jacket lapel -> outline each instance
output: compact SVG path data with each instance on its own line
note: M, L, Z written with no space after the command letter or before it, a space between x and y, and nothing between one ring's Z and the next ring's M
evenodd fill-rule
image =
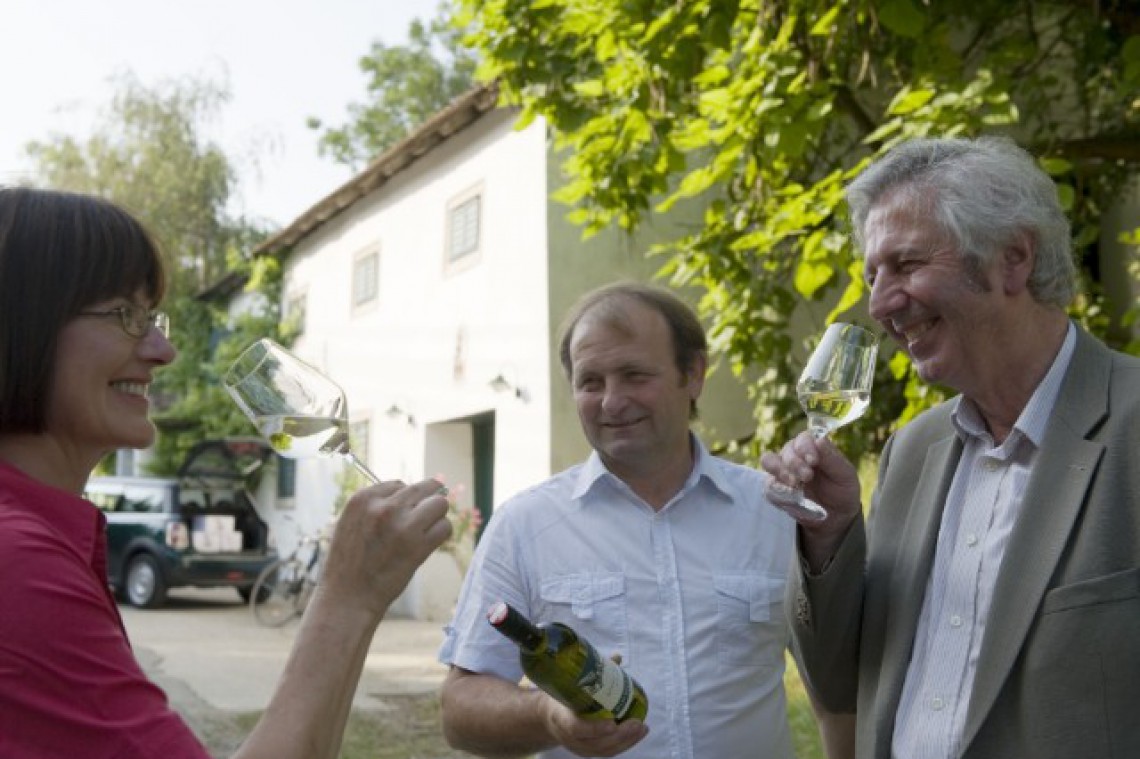
M978 661L976 678L969 706L962 746L969 746L990 711L1023 646L1080 511L1103 446L1085 439L1089 433L1106 415L1112 353L1084 332L1078 329L1076 346L1024 498L1021 514L1013 530L996 583L990 616Z
M952 433L930 446L921 471L917 476L918 482L899 542L888 595L891 601L885 626L885 639L877 699L881 705L875 712L880 720L877 730L880 745L885 748L878 755L889 756L894 723L931 571L946 498L962 449L958 436Z

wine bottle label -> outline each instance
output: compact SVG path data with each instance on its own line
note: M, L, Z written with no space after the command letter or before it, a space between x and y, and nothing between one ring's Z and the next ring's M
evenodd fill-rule
M616 719L621 719L632 706L634 698L634 691L632 678L612 661L600 657L591 647L587 652L587 656L578 685L597 702L612 713Z

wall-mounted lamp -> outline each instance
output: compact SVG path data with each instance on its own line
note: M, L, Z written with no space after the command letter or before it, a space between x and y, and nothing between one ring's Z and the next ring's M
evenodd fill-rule
M508 379L504 372L500 371L488 384L496 393L505 393L509 392L513 393L515 397L527 403L530 398L528 391L518 383Z
M385 413L388 418L394 420L404 419L409 426L415 426L415 419L413 415L394 402Z

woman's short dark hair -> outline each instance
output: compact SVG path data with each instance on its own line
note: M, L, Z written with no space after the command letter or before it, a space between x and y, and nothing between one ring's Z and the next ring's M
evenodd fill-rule
M43 432L47 397L53 381L59 333L78 313L96 303L119 297L134 298L141 292L155 307L165 293L165 276L157 244L141 223L119 206L97 197L65 192L18 187L0 188L0 434Z

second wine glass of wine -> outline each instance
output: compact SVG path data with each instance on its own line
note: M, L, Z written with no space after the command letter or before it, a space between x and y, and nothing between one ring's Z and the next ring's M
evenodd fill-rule
M827 329L809 359L797 384L797 397L808 418L808 429L815 438L823 438L835 429L860 417L869 405L879 338L867 329L852 324L832 323ZM827 512L817 504L805 498L801 487L793 488L771 479L767 492L769 499L794 516L811 521L820 521L826 518Z
M288 458L300 458L316 455L341 455L374 484L380 479L352 453L349 446L347 401L343 390L331 379L272 340L264 338L255 342L238 357L223 378L223 385L241 410L252 421L269 444L281 455Z

